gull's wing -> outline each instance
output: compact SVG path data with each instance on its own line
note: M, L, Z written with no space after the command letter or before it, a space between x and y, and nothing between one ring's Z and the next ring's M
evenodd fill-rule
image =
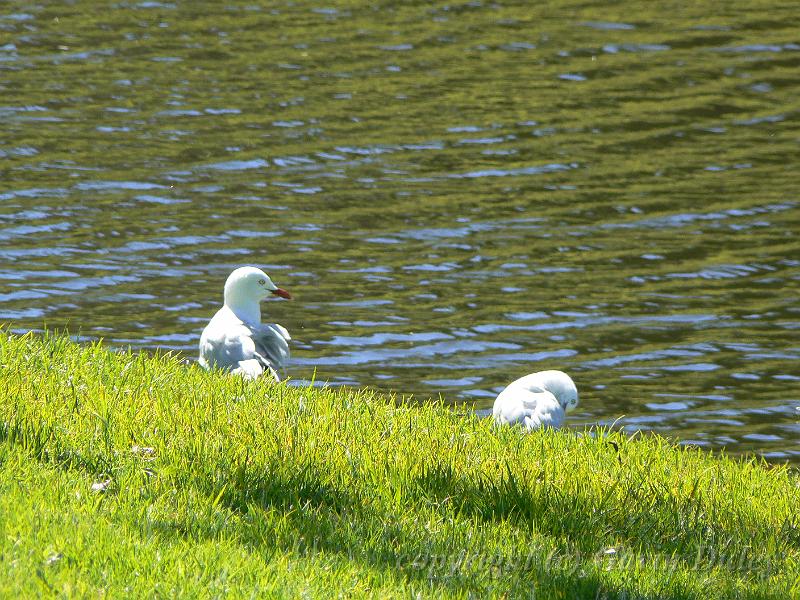
M520 424L530 430L545 427L559 428L563 423L565 415L562 407L550 392L538 387L526 388L512 384L500 393L494 403L493 414L496 421L501 424Z
M285 328L276 324L250 326L242 321L226 307L222 307L212 319L202 333L199 345L199 363L206 368L219 367L250 378L257 377L266 371L279 380L278 371L284 368L289 357L288 342L291 338Z
M265 368L270 368L278 377L278 371L284 371L287 363L290 357L289 342L291 338L287 330L279 324L262 324L252 330L252 339L254 343L254 349L255 357L264 364Z
M562 426L565 418L565 413L563 408L554 395L547 391L535 392L529 392L523 397L523 402L528 410L524 420L525 427L530 430L545 427L558 428Z

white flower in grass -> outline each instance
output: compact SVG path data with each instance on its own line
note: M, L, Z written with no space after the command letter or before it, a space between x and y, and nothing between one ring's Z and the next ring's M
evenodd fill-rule
M110 485L112 481L110 478L105 480L93 483L91 487L92 491L97 493L106 491Z

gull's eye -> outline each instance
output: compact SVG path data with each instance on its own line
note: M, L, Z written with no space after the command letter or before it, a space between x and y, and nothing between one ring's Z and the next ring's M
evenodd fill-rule
M264 284L265 286L265 280L263 279L259 279L258 282L258 284L263 286Z

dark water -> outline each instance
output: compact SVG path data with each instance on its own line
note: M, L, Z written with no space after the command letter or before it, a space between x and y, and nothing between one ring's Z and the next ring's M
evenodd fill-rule
M295 340L291 377L374 388L487 408L502 385L530 371L560 367L575 376L583 401L571 424L613 423L661 432L685 442L800 462L800 176L800 13L795 2L704 2L657 8L650 2L445 3L251 2L5 2L0 5L0 318L15 331L65 326L116 345L177 349L193 356L200 331L220 302L223 280L234 266L256 263L297 298L267 303L264 315L287 326Z

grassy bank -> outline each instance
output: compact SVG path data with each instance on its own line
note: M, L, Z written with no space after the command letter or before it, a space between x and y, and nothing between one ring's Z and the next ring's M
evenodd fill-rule
M250 383L184 365L176 357L110 352L98 344L76 345L64 337L0 334L0 597L57 593L72 597L146 595L322 597L337 596L399 597L672 598L786 598L799 594L798 476L794 470L674 448L658 437L630 440L616 433L539 432L527 436L514 429L495 429L488 420L457 415L442 405L405 406L367 392L300 388L262 382Z

